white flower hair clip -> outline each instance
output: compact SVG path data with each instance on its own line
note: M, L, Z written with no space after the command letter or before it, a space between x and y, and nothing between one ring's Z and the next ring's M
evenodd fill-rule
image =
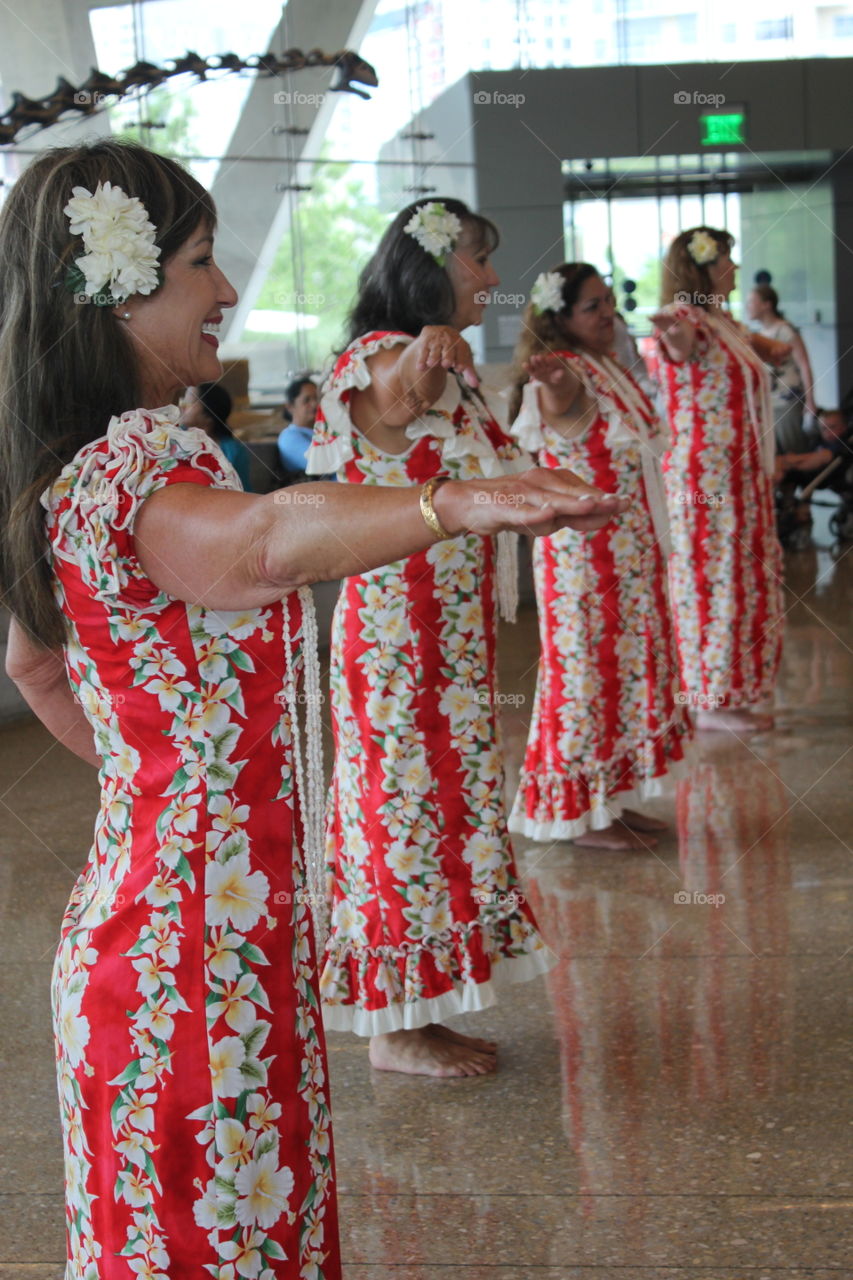
M67 272L65 284L72 293L82 295L96 306L114 306L136 292L147 296L157 288L162 279L158 263L160 248L155 245L156 228L148 219L147 210L137 197L130 197L118 186L106 182L97 186L94 194L83 187L74 187L71 199L62 212L69 218L71 235L81 235L86 253L76 259Z
M446 253L452 251L462 231L462 223L456 215L447 211L443 203L434 201L421 206L413 215L405 226L404 231L413 236L424 250L430 254L439 266L444 267Z
M560 311L564 308L563 293L563 277L557 272L543 272L537 277L532 288L530 298L535 314L540 315L547 311Z
M718 244L714 237L707 232L702 230L695 231L687 245L687 250L694 262L700 266L705 266L715 261L719 255L720 249Z

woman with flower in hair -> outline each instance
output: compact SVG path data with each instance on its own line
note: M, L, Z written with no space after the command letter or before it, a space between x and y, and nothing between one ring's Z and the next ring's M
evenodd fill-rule
M678 771L690 731L687 715L677 699L677 660L666 589L668 522L659 459L665 444L653 407L637 381L614 359L614 299L610 288L591 264L571 263L542 274L535 283L518 342L511 413L512 433L543 467L565 467L600 489L637 495L631 506L606 528L591 533L567 529L537 540L533 554L541 643L534 708L510 829L540 841L571 840L582 847L635 850L651 849L665 824L631 807L659 793L664 777Z
M494 533L516 521L546 531L581 512L604 520L615 504L578 501L585 488L570 478L528 477L447 483L440 492L312 484L310 504L247 494L218 446L199 429L182 429L175 401L182 388L219 378L216 330L237 297L211 256L217 215L210 197L180 165L143 148L109 140L41 153L13 186L0 217L0 590L13 615L6 668L36 713L60 740L100 770L101 800L93 847L70 897L54 968L53 1005L66 1177L68 1280L123 1280L132 1275L341 1280L326 1061L317 991L309 904L322 925L321 811L316 634L307 583L421 552L436 543L436 522L452 533ZM303 666L308 710L307 761L297 731L297 688Z
M699 727L748 733L771 727L772 720L757 709L772 697L780 658L782 631L781 552L776 533L772 489L775 447L770 385L765 363L783 360L791 348L742 328L724 306L736 282L730 233L701 226L679 234L671 244L663 266L662 309L654 318L660 355L658 374L672 438L671 449L663 461L672 530L671 588L680 661L682 698L696 711Z
M552 962L519 889L504 813L503 770L495 712L496 604L507 616L515 605L514 539L483 537L479 531L456 537L439 522L431 549L350 579L343 585L333 622L331 686L336 755L327 829L327 855L334 887L331 934L321 978L326 1026L370 1037L370 1062L381 1069L440 1076L482 1075L495 1069L494 1044L445 1029L440 1020L492 1004L498 984L534 977ZM499 427L460 331L481 321L489 290L499 282L490 261L499 236L491 222L450 199L412 204L395 218L363 272L350 322L350 341L324 389L308 462L309 473L331 472L368 495L415 483L433 495L459 479L475 484L530 466Z

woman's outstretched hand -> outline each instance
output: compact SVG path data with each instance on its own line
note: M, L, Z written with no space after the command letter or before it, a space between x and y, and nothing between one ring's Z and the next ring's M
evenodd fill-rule
M444 528L453 535L467 531L489 536L506 529L541 536L567 527L582 531L597 530L629 507L629 499L613 494L608 494L588 484L568 470L537 467L521 474L488 480L450 481L435 489L432 504Z
M426 326L421 331L413 346L417 344L420 348L417 366L420 370L439 368L452 371L462 376L466 383L473 388L479 387L479 379L475 369L471 349L458 331L449 326Z
M524 362L523 368L531 379L541 383L556 391L573 389L577 378L564 359L552 352L542 352L531 355L528 360Z
M673 361L678 362L691 357L696 341L696 329L682 316L675 315L672 311L662 310L649 317L650 321L661 339L666 352Z

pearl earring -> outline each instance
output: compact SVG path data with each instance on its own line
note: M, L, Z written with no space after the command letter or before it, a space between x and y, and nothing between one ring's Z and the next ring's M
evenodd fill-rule
M128 310L121 313L121 319L126 322L131 319L131 314Z

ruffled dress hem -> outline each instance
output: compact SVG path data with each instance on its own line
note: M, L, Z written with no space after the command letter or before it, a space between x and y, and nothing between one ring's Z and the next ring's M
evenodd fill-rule
M484 1010L497 1003L500 990L510 985L526 982L547 972L557 963L557 956L544 944L534 952L520 957L504 957L493 964L491 977L484 982L456 980L453 989L435 997L417 999L403 1004L397 1003L373 1011L349 1004L322 1004L325 1030L348 1031L363 1037L403 1030L412 1030L452 1016Z
M669 764L665 772L597 797L583 815L576 819L554 819L541 821L522 812L518 801L510 814L508 825L510 832L537 841L572 840L590 831L604 830L620 818L625 808L659 797L664 794L664 783L679 781L690 774L691 757L696 753L690 743L680 759ZM542 775L521 775L518 795L520 800L527 785L533 780L543 787ZM565 787L565 778L554 778L554 786Z

